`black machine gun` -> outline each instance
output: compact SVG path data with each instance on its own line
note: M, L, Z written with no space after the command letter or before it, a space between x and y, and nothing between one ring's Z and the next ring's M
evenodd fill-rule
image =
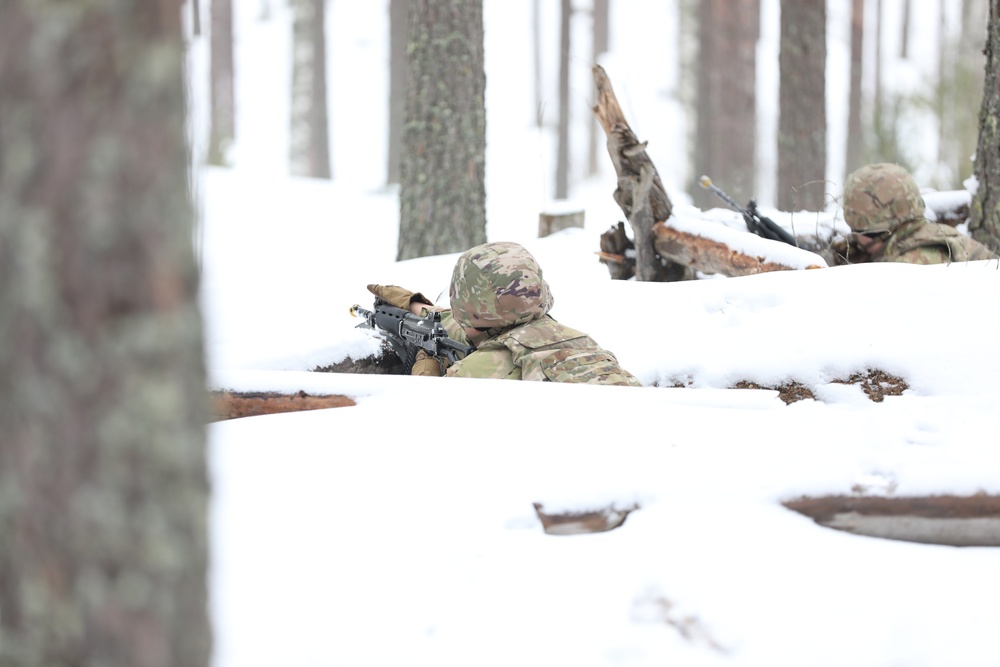
M763 238L783 242L790 245L798 247L795 237L769 218L759 213L755 199L750 200L745 210L738 203L727 194L712 183L709 177L703 175L698 181L703 188L710 190L722 199L735 210L741 213L749 231Z
M435 311L422 318L409 311L389 305L377 297L374 302L373 310L368 310L355 305L350 308L351 316L362 317L366 320L357 326L372 329L379 333L390 345L392 349L402 362L406 373L410 373L418 351L422 349L429 355L442 362L454 363L473 351L473 347L450 338L441 321L441 313Z

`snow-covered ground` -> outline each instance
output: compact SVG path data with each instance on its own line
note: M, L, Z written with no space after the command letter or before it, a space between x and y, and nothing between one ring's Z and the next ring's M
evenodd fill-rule
M242 66L240 131L233 169L200 170L202 282L210 381L214 388L342 393L358 401L354 407L226 421L210 425L212 585L216 667L288 666L511 665L996 666L1000 661L1000 553L994 548L959 548L882 540L826 529L780 504L801 495L869 493L895 495L1000 493L1000 460L996 432L1000 360L992 343L1000 317L998 262L945 266L863 265L671 284L612 282L595 256L600 233L623 217L611 198L615 179L606 172L574 190L574 204L586 209L586 227L536 239L537 215L547 202L545 160L525 164L526 151L547 155L547 142L525 114L499 111L504 100L528 98L527 79L504 68L527 57L500 32L512 5L487 0L489 239L521 241L538 257L555 296L554 317L595 337L648 386L637 388L317 373L309 369L372 352L378 344L348 314L349 305L369 303L368 282L395 283L436 296L446 291L455 255L394 263L398 200L380 185L380 164L357 165L349 138L377 136L384 75L383 17L365 3L330 3L336 34L331 60L371 81L370 120L334 106L334 182L284 177L282 99L285 8L274 2L271 22L255 20L257 1L236 3ZM620 529L593 535L547 536L535 515L534 502L551 511L639 505ZM858 386L833 382L871 368L905 379L908 391L873 404ZM775 391L730 389L740 379L769 387L797 380L818 398L785 405ZM345 33L344 5L371 18ZM639 91L615 85L621 97L634 101ZM608 67L613 82L631 77Z

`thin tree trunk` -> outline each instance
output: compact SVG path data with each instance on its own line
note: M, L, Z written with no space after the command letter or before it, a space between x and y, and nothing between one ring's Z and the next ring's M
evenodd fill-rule
M290 118L290 171L293 175L329 179L332 175L329 142L329 121L327 107L326 46L325 23L325 0L294 0L291 120Z
M541 19L541 0L533 0L533 20L532 29L533 51L533 71L536 126L541 129L544 124L544 106L542 72Z
M233 15L232 0L211 0L210 5L211 26L210 43L211 56L210 73L210 131L207 160L210 165L224 166L228 164L227 154L235 139L235 77L233 31Z
M862 91L864 54L863 53L865 0L852 0L851 46L851 74L850 78L848 132L846 152L845 176L851 172L863 166L865 153L864 142L864 134L862 122Z
M560 27L559 74L559 111L556 168L555 177L555 191L554 195L556 199L566 199L568 195L570 154L569 143L569 121L570 117L569 108L569 85L570 33L572 10L572 0L561 0Z
M597 64L601 56L609 50L609 0L594 0L592 14L593 21L592 32L593 36L592 49L592 64ZM588 137L588 149L587 176L593 176L599 172L599 136L602 132L596 118L592 118L589 124Z
M779 60L780 74L778 148L778 183L777 204L780 209L788 211L822 211L825 207L826 128L825 89L826 39L826 21L825 0L781 0L781 47Z
M0 5L0 162L0 425L0 665L101 665L105 667L205 667L211 655L207 582L209 497L204 430L207 402L192 230L194 215L188 187L190 155L187 145L181 1L134 2L124 11L119 0L90 0L84 3L5 1Z

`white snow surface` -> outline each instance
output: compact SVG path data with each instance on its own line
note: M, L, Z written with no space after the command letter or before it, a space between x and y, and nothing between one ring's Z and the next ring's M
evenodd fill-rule
M239 79L242 119L232 169L199 169L196 182L203 218L199 241L210 387L345 394L358 403L351 407L224 421L208 426L211 479L211 609L215 636L214 667L553 665L595 666L996 666L1000 661L1000 552L994 548L962 548L891 541L826 529L780 504L795 497L864 492L897 495L1000 493L1000 452L996 430L1000 366L994 343L1000 315L1000 270L996 261L933 267L874 264L663 284L612 281L596 257L599 234L623 217L611 197L616 181L608 163L598 176L574 188L572 205L547 199L545 158L549 140L534 127L530 94L518 44L531 44L526 18L520 40L504 33L531 3L487 0L488 237L521 242L538 258L555 296L554 317L593 336L644 382L641 388L321 373L310 369L374 352L378 343L347 314L350 305L371 303L367 282L404 285L444 303L455 255L394 262L399 198L381 185L380 141L384 76L384 56L385 18L370 7L358 21L359 3L331 3L333 77L347 69L374 91L365 116L333 106L334 182L284 177L284 102L287 8L274 2L270 21L256 19L258 2L237 2L239 54L253 74ZM546 536L532 504L552 512L640 505L617 530L592 535ZM619 96L649 124L655 111L649 77L608 70ZM858 386L834 381L876 368L906 380L908 391L873 404ZM537 239L537 213L562 207L586 210L586 226ZM739 230L731 211L692 212L670 179L664 179L688 224ZM794 380L812 388L818 398L785 405L775 391L731 389L741 379L770 387ZM782 224L840 225L831 214L764 212ZM192 45L194 81L204 69L205 40ZM203 117L204 93L195 85L194 122ZM627 69L631 52L622 48L613 62ZM619 6L616 23L624 31L628 12Z

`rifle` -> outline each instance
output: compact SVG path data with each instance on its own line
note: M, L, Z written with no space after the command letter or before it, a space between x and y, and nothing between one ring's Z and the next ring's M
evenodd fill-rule
M450 363L454 363L473 351L473 347L451 339L441 322L441 312L430 312L427 317L422 318L409 311L389 305L377 297L372 310L365 309L356 304L349 309L353 317L363 317L365 321L357 327L370 328L378 333L387 341L404 366L406 374L410 373L418 351L422 349L443 364L445 358Z
M701 186L712 191L727 203L735 210L741 213L749 231L765 239L780 241L790 245L798 247L797 239L768 217L760 215L755 199L750 199L747 208L743 208L727 194L712 183L711 179L704 175L698 180Z

